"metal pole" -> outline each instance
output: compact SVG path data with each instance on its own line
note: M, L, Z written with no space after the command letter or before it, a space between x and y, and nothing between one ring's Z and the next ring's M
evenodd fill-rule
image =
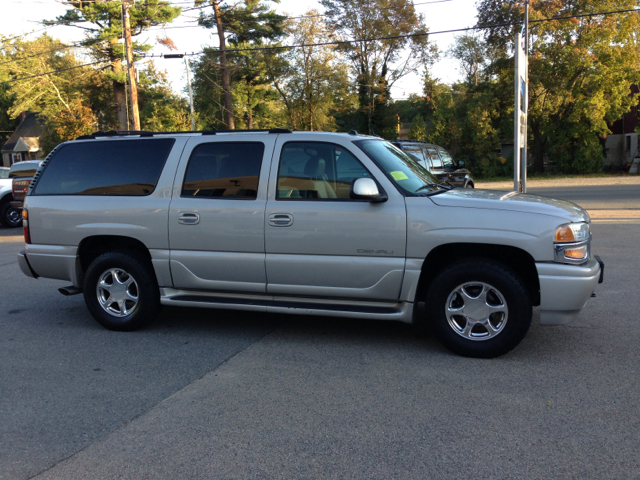
M520 157L521 153L520 142L521 135L520 128L520 96L521 90L519 69L520 57L520 47L521 37L520 33L516 33L515 41L514 56L515 67L514 98L514 148L513 152L514 158L514 191L519 192L520 190L520 173L521 161Z
M525 0L525 11L524 34L524 64L525 79L523 101L524 103L522 107L525 114L524 133L525 131L522 148L522 164L521 171L522 185L521 192L526 194L527 172L527 144L528 136L527 132L528 116L528 86L529 82L528 69L529 41L528 27L529 21L529 0Z
M189 94L190 110L190 115L192 131L196 131L195 124L194 114L193 97L192 88L190 76L190 68L188 59L185 55L184 59L186 68L188 87Z

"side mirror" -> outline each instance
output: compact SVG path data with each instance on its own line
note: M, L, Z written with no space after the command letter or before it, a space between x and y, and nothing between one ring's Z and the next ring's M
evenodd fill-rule
M372 178L358 178L352 181L350 192L350 198L354 199L365 200L376 203L379 202L383 202L388 200L388 196L383 191L381 194L376 183Z
M459 160L457 163L458 167L460 168L464 168L465 166L465 161L463 160Z

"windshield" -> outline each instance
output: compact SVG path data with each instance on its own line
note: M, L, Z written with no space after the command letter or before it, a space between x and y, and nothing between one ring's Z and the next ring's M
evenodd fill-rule
M439 185L439 181L427 170L416 162L415 159L386 141L380 140L364 140L353 142L370 157L401 190L410 195L421 194L444 191L443 187Z

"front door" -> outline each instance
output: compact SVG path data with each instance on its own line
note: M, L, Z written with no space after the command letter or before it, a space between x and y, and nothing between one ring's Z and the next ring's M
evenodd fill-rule
M270 162L276 135L266 134L243 134L194 137L189 140L178 169L169 214L170 263L174 286L178 288L216 291L265 293L266 287L264 237L264 216Z
M295 138L284 135L279 136L271 169L265 219L265 238L267 281L267 292L276 295L290 295L371 300L398 300L404 272L406 235L406 214L404 198L365 154L349 141L318 142L318 135L295 134ZM379 203L350 199L350 182L359 177L375 178L378 184L388 194L388 201Z

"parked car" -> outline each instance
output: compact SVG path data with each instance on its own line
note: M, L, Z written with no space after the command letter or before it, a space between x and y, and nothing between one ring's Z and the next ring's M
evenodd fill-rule
M456 162L444 148L423 141L399 139L391 143L399 148L409 154L441 181L449 183L457 187L466 188L474 188L474 181L469 170L465 168L465 164L463 160Z
M20 226L22 223L21 212L11 206L11 203L13 199L12 192L12 179L9 178L9 173L10 169L7 167L0 167L0 225L10 228Z
M532 319L532 306L539 305L542 325L560 325L575 319L603 276L603 263L591 253L590 217L580 206L564 201L525 194L455 189L442 183L400 149L379 138L359 135L274 129L266 131L155 133L102 132L62 144L42 165L25 200L24 225L26 248L17 257L24 274L71 281L71 285L59 290L66 295L82 293L89 311L100 324L112 330L134 330L155 319L162 305L189 306L427 323L446 347L462 355L491 358L512 350L527 333Z
M32 180L37 170L42 163L40 160L29 160L25 161L19 162L13 164L10 169L9 176L12 180L12 193L13 199L10 204L12 208L18 212L18 222L15 226L19 226L21 223L21 212L24 199L28 191Z

